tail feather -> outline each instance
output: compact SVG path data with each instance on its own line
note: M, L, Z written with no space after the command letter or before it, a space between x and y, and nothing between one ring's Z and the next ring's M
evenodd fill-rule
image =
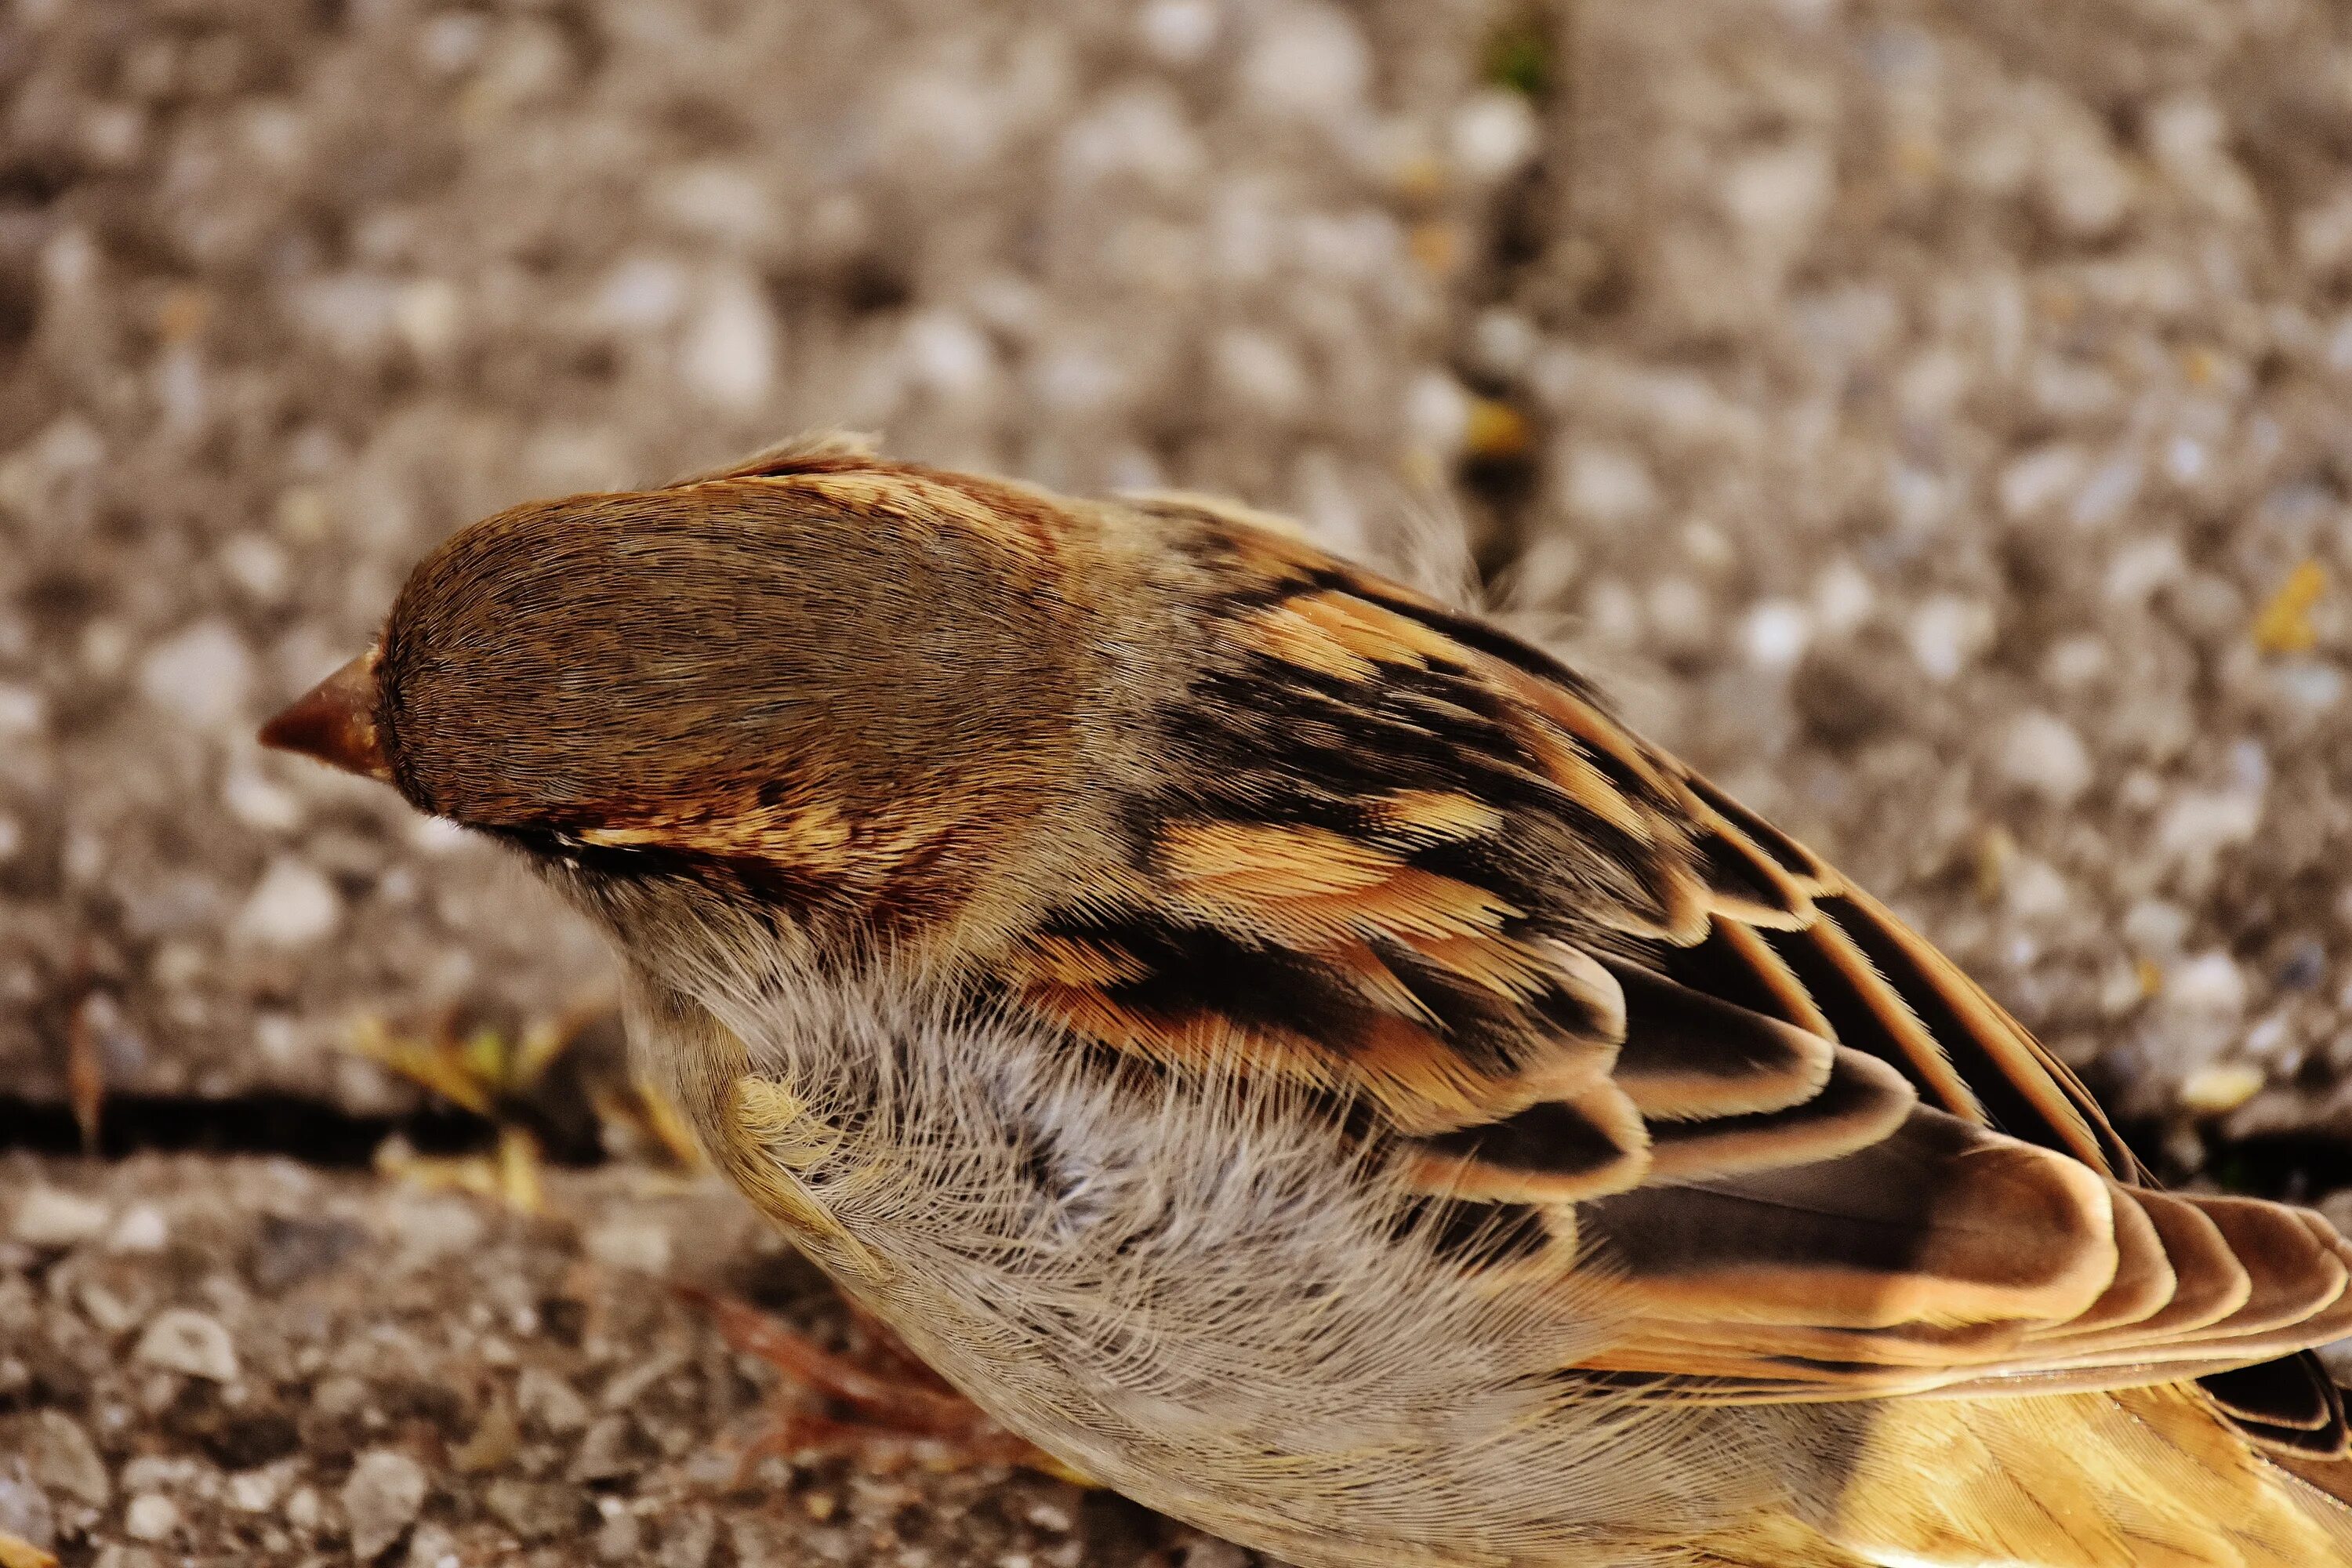
M1987 1563L2052 1568L2352 1568L2352 1461L2301 1459L2261 1454L2193 1386L2174 1384L2108 1393L1974 1400L1889 1402L1880 1408L1830 1535L1862 1561L1892 1568L1980 1568Z

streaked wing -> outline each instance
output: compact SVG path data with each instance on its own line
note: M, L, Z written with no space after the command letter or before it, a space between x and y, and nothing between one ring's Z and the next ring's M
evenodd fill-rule
M1304 1080L1372 1108L1407 1149L1407 1168L1465 1267L1514 1276L1580 1268L1624 1306L1627 1335L1582 1371L1689 1397L1820 1400L1914 1391L2105 1387L2208 1375L2213 1399L2264 1439L2325 1454L2343 1451L2342 1409L2315 1363L2257 1363L2352 1331L2352 1249L2315 1215L2252 1200L2157 1194L2081 1082L1945 957L1812 853L1622 727L1574 674L1507 636L1204 503L1168 498L1149 504L1212 584L1213 633L1194 691L1159 718L1171 770L1130 812L1127 868L1045 923L1015 959L1014 988L1041 1012L1093 1038L1171 1064L1223 1061Z

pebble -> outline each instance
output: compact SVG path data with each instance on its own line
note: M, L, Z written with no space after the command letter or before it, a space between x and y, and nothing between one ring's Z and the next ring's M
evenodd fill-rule
M365 1245L366 1234L357 1226L336 1218L310 1218L267 1214L262 1216L247 1259L247 1272L257 1289L273 1296L329 1270Z
M343 915L343 899L331 882L313 866L293 856L281 856L271 861L235 918L235 929L241 937L270 947L295 950L314 946L339 928Z
M1252 1560L1247 1552L1234 1544L1214 1537L1197 1536L1184 1545L1180 1557L1181 1568L1247 1568Z
M416 1519L429 1489L426 1474L415 1460L396 1449L376 1448L361 1455L341 1491L341 1500L350 1529L353 1558L368 1563L390 1547Z
M34 734L45 728L47 703L41 693L22 686L0 683L0 740L16 740Z
M222 784L222 797L232 816L258 831L283 834L300 826L304 814L300 800L292 793L246 769L232 770Z
M275 1510L283 1495L292 1467L289 1463L240 1471L228 1477L226 1487L226 1499L231 1508L246 1513L266 1513Z
M633 1513L623 1509L607 1512L594 1538L594 1551L601 1561L613 1563L637 1563L645 1561L643 1522Z
M71 1498L92 1508L104 1508L112 1496L108 1469L83 1426L64 1411L43 1409L33 1413L25 1435L26 1455L34 1479L49 1492Z
M665 1521L656 1559L659 1568L706 1568L716 1548L719 1531L718 1521L709 1512L695 1510L674 1515Z
M2186 958L2166 973L2162 993L2165 1002L2179 1009L2232 1018L2243 1013L2248 996L2248 985L2242 968L2225 952L2214 950Z
M1137 36L1149 54L1163 64L1173 67L1187 67L1202 61L1217 40L1222 20L1216 0L1150 0L1137 16Z
M1448 143L1454 164L1472 183L1487 184L1505 178L1524 166L1538 149L1539 130L1533 109L1522 94L1502 89L1488 89L1475 95L1455 110L1448 129Z
M951 404L967 402L986 391L995 379L995 353L988 339L966 319L953 311L933 310L914 315L906 324L903 349L912 384Z
M108 1205L99 1201L45 1186L34 1188L20 1200L12 1227L14 1238L29 1246L46 1248L69 1247L96 1237L107 1226L112 1215Z
M1662 507L1662 495L1650 469L1638 453L1612 445L1579 441L1570 444L1564 458L1563 494L1573 519L1570 528L1588 523L1611 531L1652 517Z
M712 281L702 301L687 322L678 354L678 374L688 392L703 403L727 413L746 414L763 405L772 389L777 367L781 334L774 314L749 275L727 271Z
M152 1205L142 1203L127 1207L108 1236L105 1245L108 1251L120 1255L146 1255L162 1251L170 1239L170 1225L161 1210Z
M191 1308L170 1308L155 1315L141 1337L133 1352L138 1360L163 1369L219 1383L232 1383L238 1375L238 1362L232 1338L216 1319Z
M2093 765L2083 740L2072 725L2046 710L2030 710L2011 720L1995 757L2000 775L2008 782L2055 806L2070 805L2084 793L2093 779Z
M644 1467L646 1449L631 1417L621 1412L602 1415L587 1432L567 1473L571 1480L585 1484L607 1482L633 1475Z
M1457 380L1442 371L1429 370L1417 374L1407 386L1404 403L1404 423L1407 433L1417 446L1443 460L1451 460L1465 448L1471 422L1472 397Z
M1933 595L1922 602L1912 615L1905 636L1915 662L1932 680L1949 683L1967 668L1991 640L1995 623L1990 607L1977 601L1950 595Z
M622 1215L589 1228L583 1241L589 1256L608 1268L654 1276L666 1275L669 1270L675 1245L669 1228L656 1217Z
M538 1366L527 1366L520 1373L516 1385L516 1406L518 1414L542 1434L558 1437L568 1436L585 1429L592 1415L586 1403L569 1383Z
M2266 1081L2262 1069L2249 1063L2210 1064L2192 1070L2180 1086L2178 1098L2181 1107L2198 1116L2219 1116L2235 1110L2253 1098Z
M1280 340L1260 330L1236 330L1221 334L1212 348L1212 370L1220 390L1244 408L1268 419L1286 422L1301 414L1310 393L1307 376L1297 358Z
M1252 101L1271 115L1305 121L1334 121L1358 108L1370 81L1373 62L1367 41L1347 13L1320 0L1299 0L1255 9L1256 34L1241 66L1242 86Z
M152 1543L166 1540L178 1529L181 1520L179 1506L171 1499L159 1493L139 1494L131 1499L124 1510L123 1530L134 1540Z
M1781 673L1794 668L1811 644L1814 629L1811 616L1803 605L1790 599L1770 599L1757 604L1741 621L1740 644L1750 665L1768 672Z
M386 1216L406 1257L404 1265L413 1268L469 1250L482 1242L486 1227L483 1218L473 1204L453 1197L406 1193L386 1208Z
M46 1549L56 1542L56 1520L49 1500L31 1473L31 1468L23 1457L0 1456L0 1535L12 1535L35 1546Z
M483 1495L488 1510L527 1543L550 1540L573 1527L579 1511L580 1493L569 1485L532 1482L509 1477L493 1481Z
M434 1523L427 1522L418 1526L411 1537L409 1548L404 1559L405 1568L467 1568L458 1540L447 1531Z
M2167 861L2183 868L2192 882L2201 882L2210 875L2218 857L2226 850L2253 838L2263 812L2263 796L2244 789L2182 792L2168 805L2158 820L2154 837L2157 851Z
M223 728L244 718L254 673L252 656L238 633L226 621L205 618L157 643L141 661L137 676L141 693L149 702L190 728L207 731Z
M2193 923L2188 911L2176 903L2156 899L2137 900L2125 913L2122 931L2129 942L2141 953L2161 959L2179 952L2186 942Z

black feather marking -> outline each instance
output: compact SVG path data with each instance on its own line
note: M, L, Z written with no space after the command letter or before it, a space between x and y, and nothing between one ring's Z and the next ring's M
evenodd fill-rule
M1854 982L1819 949L1810 931L1784 931L1767 929L1759 932L1769 947L1786 963L1830 1025L1837 1043L1875 1056L1903 1073L1928 1103L1942 1104L1941 1098L1911 1057L1909 1049L1857 989Z
M1794 918L1800 913L1785 889L1737 842L1718 834L1707 833L1695 842L1701 858L1701 870L1707 886L1718 896Z
M1535 1205L1416 1197L1402 1211L1394 1230L1400 1238L1415 1234L1426 1237L1440 1258L1473 1273L1528 1261L1538 1256L1552 1243L1553 1236L1541 1210Z
M1992 1125L2015 1137L2072 1155L2076 1151L2032 1099L1981 1045L1975 1033L1937 985L1870 914L1846 898L1827 898L1815 900L1820 911L1844 931L1935 1038L1978 1098ZM2108 1159L2111 1170L2127 1176L2137 1169L2136 1159L2109 1125L2101 1109L2069 1074L2053 1070L2050 1080L2084 1117Z
M1703 942L1689 947L1663 947L1652 956L1666 978L1689 989L1719 999L1739 1008L1801 1027L1804 1023L1757 973L1753 965L1734 948L1719 925L1712 925Z
M1824 881L1832 879L1832 874L1810 849L1723 793L1705 778L1693 774L1687 781L1694 793L1790 875L1805 880Z
M1573 1104L1545 1100L1496 1122L1433 1135L1422 1141L1434 1152L1510 1171L1550 1177L1573 1178L1592 1174L1617 1163L1628 1152L1594 1120Z

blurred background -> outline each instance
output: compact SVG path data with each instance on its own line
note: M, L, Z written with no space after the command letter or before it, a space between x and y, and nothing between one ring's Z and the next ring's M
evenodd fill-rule
M2352 637L2352 12L2321 0L1551 0L795 4L779 0L13 0L0 24L0 1529L79 1562L1238 1562L1226 1549L1037 1479L896 1478L795 1458L746 1490L696 1465L751 1403L758 1379L644 1276L699 1270L822 1324L831 1308L718 1194L656 1181L664 1140L625 1103L594 942L494 855L418 824L386 794L252 745L257 721L364 643L413 559L457 525L527 497L658 480L817 425L880 431L891 453L1086 489L1171 485L1234 493L1374 561L1465 561L1492 604L1598 675L1639 726L1876 888L2095 1081L2169 1174L2322 1202L2352 1178L2352 736L2345 694ZM436 1153L548 1156L547 1175L450 1176Z

